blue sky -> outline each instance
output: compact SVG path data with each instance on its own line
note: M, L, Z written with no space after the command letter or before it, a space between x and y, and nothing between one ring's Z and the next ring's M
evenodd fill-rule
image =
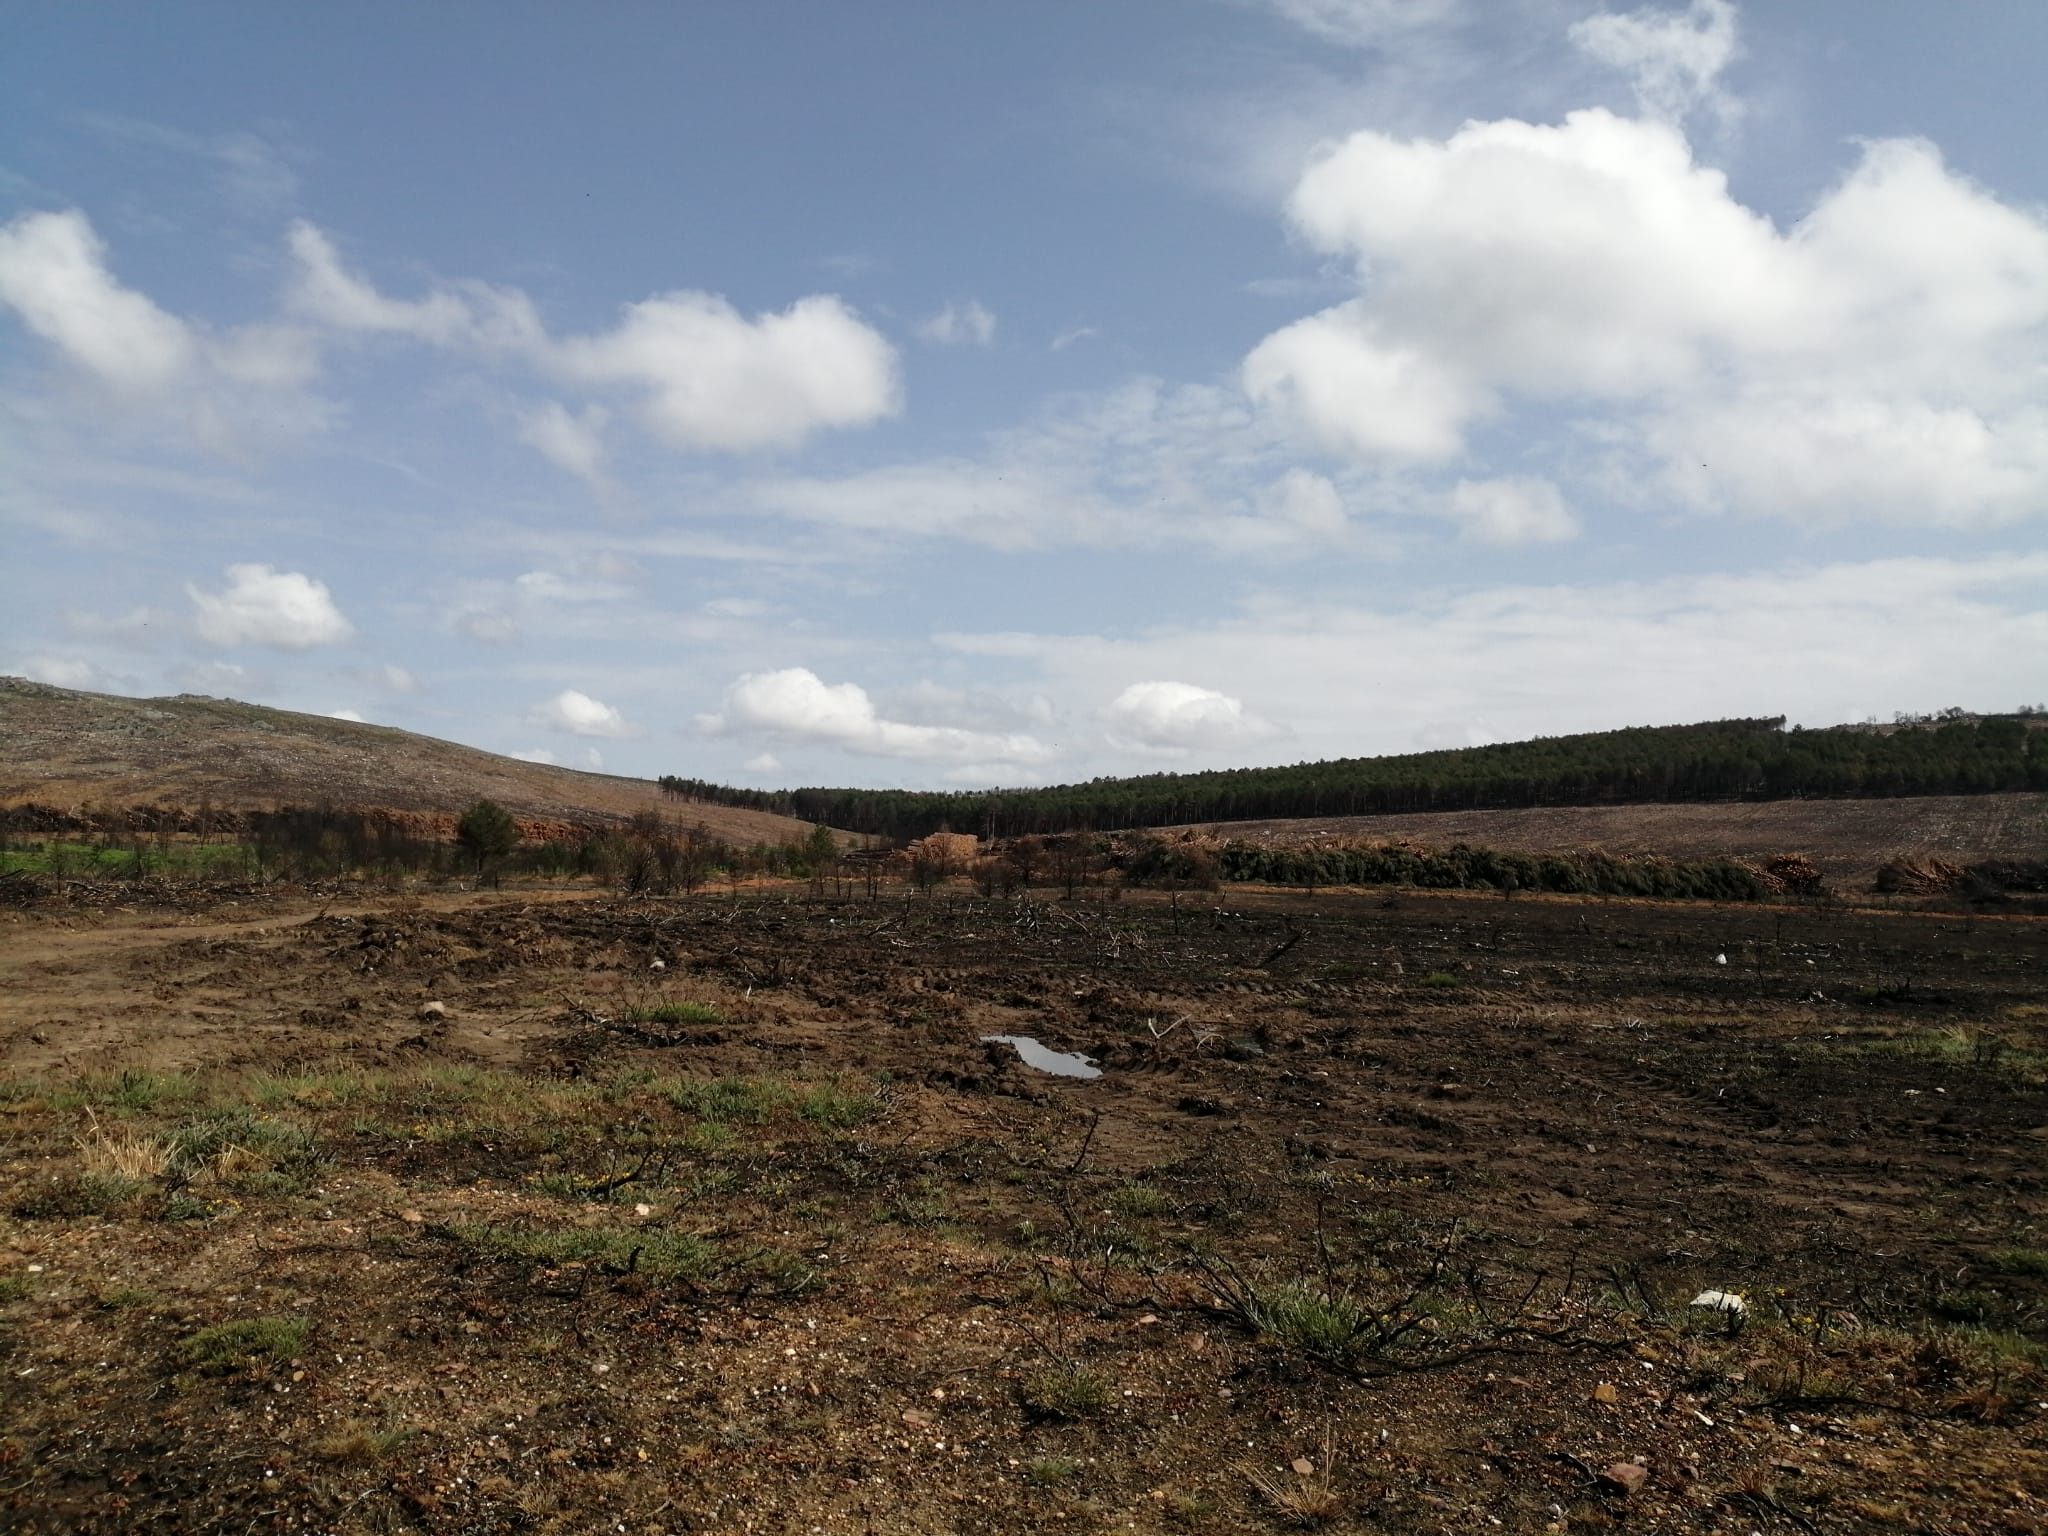
M2048 179L2035 104L2048 12L2035 3L1602 6L1553 0L1137 0L1100 4L9 6L0 69L0 670L119 694L206 693L370 720L568 764L746 782L977 785L1347 755L1743 713L1816 724L1943 706L2006 707L2048 696Z

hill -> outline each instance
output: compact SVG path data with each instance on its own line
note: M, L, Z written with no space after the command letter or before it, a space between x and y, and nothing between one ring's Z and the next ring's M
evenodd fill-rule
M285 805L329 805L451 815L479 798L492 798L523 819L590 825L617 824L646 809L704 824L715 836L734 843L783 842L809 833L808 823L771 811L705 803L682 808L651 781L526 762L397 729L194 695L137 699L68 690L16 678L0 678L0 806L38 804L64 808L161 804L253 811Z
M664 776L662 784L692 798L795 815L855 831L906 839L944 828L990 836L1126 829L1227 821L1399 815L1529 808L2048 792L2048 712L2038 706L2004 715L1970 716L1958 710L1902 722L1894 729L1858 726L1787 730L1782 717L1626 729L1385 757L1340 759L1279 766L1148 775L1024 789L946 792L810 788L765 793Z
M1862 800L1792 800L1755 803L1558 807L1212 823L1183 829L1208 839L1285 846L1409 840L1436 848L1465 844L1507 852L1542 854L1586 850L1622 856L1652 855L1675 860L1764 859L1787 852L1804 853L1830 884L1846 889L1865 889L1887 863L1971 865L1992 860L2048 860L2048 794L1985 794Z

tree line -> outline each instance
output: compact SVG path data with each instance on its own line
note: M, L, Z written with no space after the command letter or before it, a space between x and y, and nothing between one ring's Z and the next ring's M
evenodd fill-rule
M1165 773L1026 789L945 792L891 789L818 788L760 791L665 775L660 786L672 798L767 811L899 841L950 829L996 838L1217 822L1561 806L2048 791L2048 733L2037 705L2008 715L1969 717L1956 710L1875 725L1786 730L1784 716L1589 733L1478 747L1198 773Z

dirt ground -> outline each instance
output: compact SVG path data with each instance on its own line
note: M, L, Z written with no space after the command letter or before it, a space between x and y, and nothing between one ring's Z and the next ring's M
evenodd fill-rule
M1866 891L1880 867L1896 859L1916 864L1933 858L1962 866L1997 858L2035 860L2048 858L2048 795L2023 793L1860 799L1558 807L1223 823L1201 829L1218 837L1269 843L1411 840L1439 848L1462 842L1500 850L1544 853L1582 849L1679 859L1766 858L1790 852L1804 853L1832 884L1846 890Z
M0 1524L19 1531L1393 1531L2038 1532L2048 1526L2048 920L1942 914L1411 894L1238 892L1096 902L767 892L637 902L537 892L413 898L231 894L119 907L113 897L0 912ZM1034 1072L996 1034L1091 1057L1094 1079ZM1708 1289L1741 1295L1743 1314L1687 1304Z

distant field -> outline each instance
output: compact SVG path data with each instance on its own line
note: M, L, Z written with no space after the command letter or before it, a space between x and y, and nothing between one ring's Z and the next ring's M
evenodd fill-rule
M1550 808L1202 824L1200 830L1222 837L1282 845L1317 840L1407 840L1438 847L1462 842L1520 853L1588 849L1618 854L1654 854L1677 859L1760 856L1789 852L1805 853L1834 883L1863 884L1887 860L1938 858L1958 865L1991 858L2048 859L2048 796L2033 793L1864 800Z
M493 798L520 817L580 823L618 822L649 808L703 823L717 836L736 843L781 842L807 834L809 824L772 813L665 799L652 781L529 763L401 730L199 696L135 699L72 691L16 679L0 679L0 805L33 802L58 806L165 804L265 810L281 804L381 807L412 812L457 813L479 797Z

